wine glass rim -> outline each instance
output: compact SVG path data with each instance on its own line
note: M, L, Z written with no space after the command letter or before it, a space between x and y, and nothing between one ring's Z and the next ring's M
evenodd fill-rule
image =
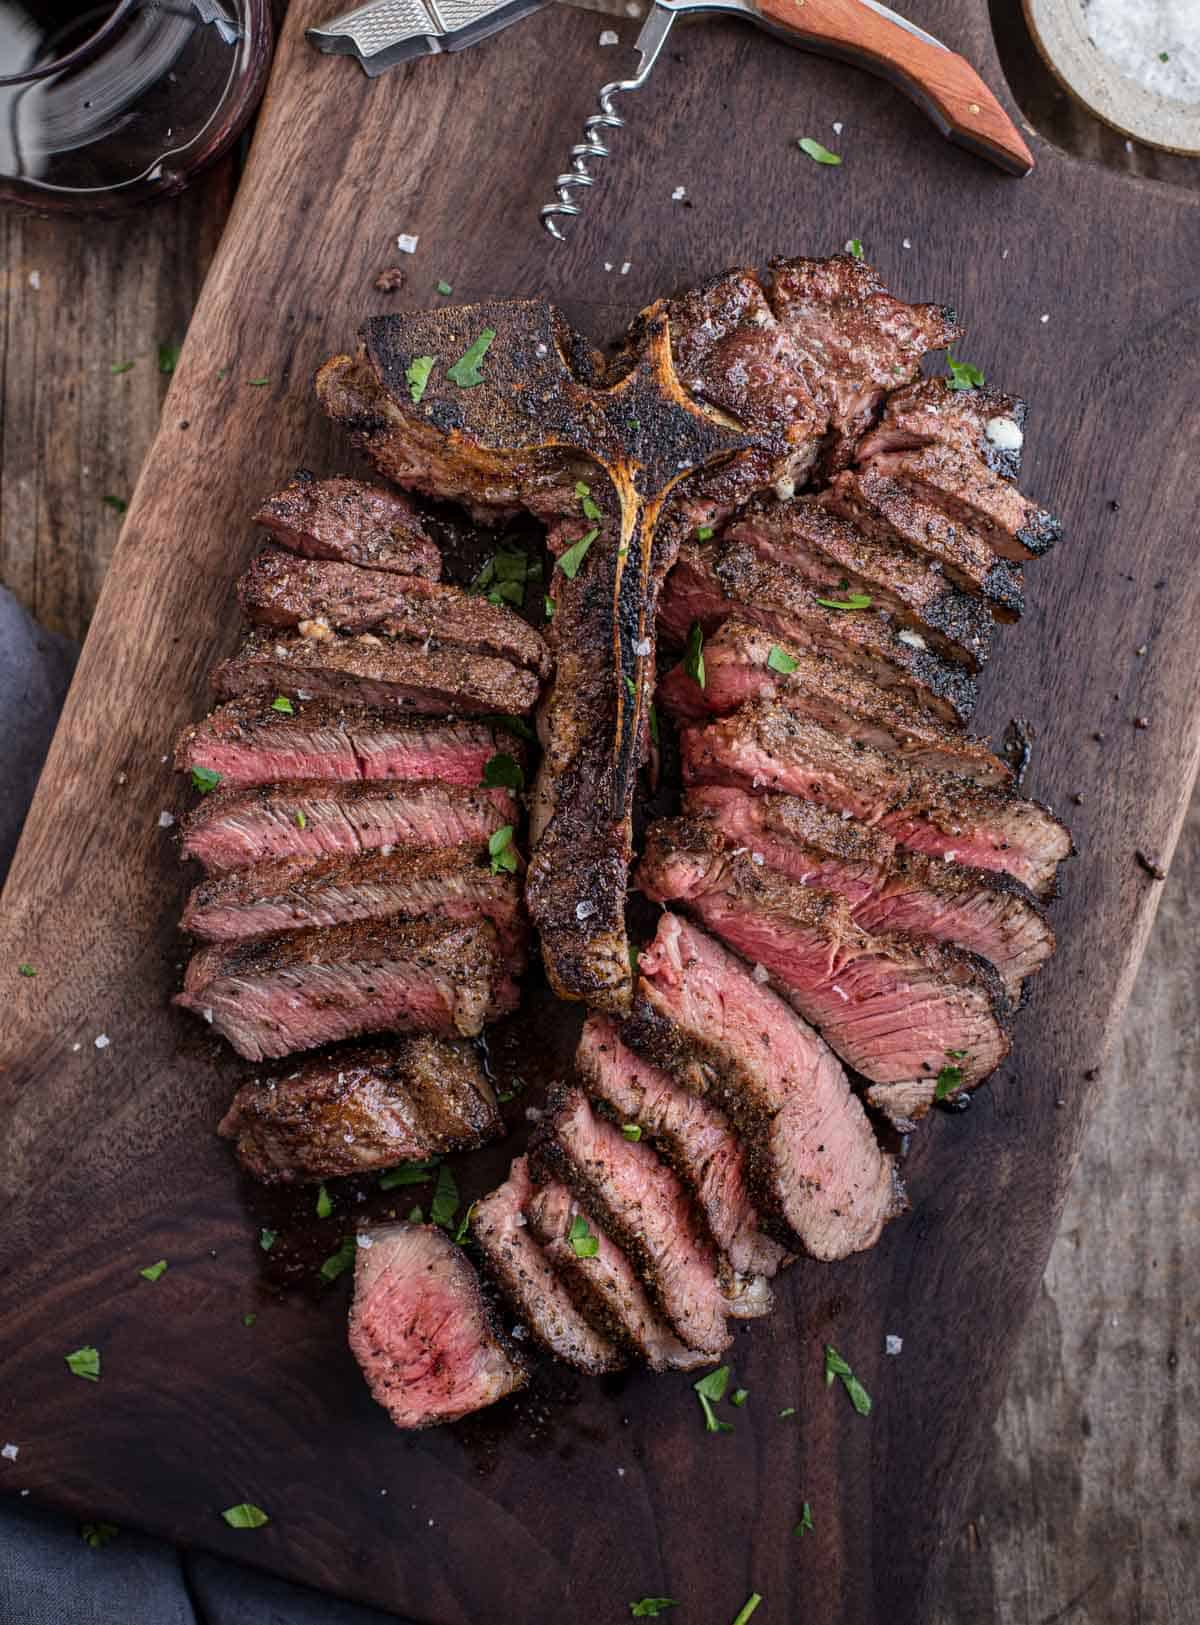
M0 87L27 83L53 75L75 66L92 56L133 9L138 0L118 0L110 14L90 36L71 51L46 63L17 74L0 76Z

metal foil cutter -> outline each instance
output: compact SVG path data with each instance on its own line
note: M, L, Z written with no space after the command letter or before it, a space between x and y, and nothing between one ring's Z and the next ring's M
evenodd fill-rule
M462 50L496 33L546 4L548 0L372 0L306 31L306 39L321 52L351 56L356 59L371 78L392 67L424 55Z

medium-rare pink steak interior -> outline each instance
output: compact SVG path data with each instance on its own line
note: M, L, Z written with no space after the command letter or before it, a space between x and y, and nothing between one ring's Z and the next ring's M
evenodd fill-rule
M492 1063L545 1037L522 1023L485 1044L485 1027L517 1009L531 940L552 993L588 1006L572 1064L559 1052L548 1099L527 1098L509 1174L453 1218L438 1193L483 1183L468 1164L440 1168L430 1223L369 1225L358 1233L350 1342L372 1392L402 1429L454 1421L523 1387L538 1355L595 1376L632 1364L682 1372L718 1362L733 1343L730 1321L766 1315L798 1255L811 1291L823 1265L870 1247L907 1206L891 1145L943 1100L961 1106L1007 1055L1009 1017L1055 944L1045 911L1072 840L1051 810L1019 793L1021 775L967 728L986 658L1024 608L1025 570L1058 538L1058 522L1016 488L1027 410L1015 395L921 373L925 359L961 333L945 306L904 303L853 255L735 269L646 309L607 359L538 299L371 318L358 354L333 357L318 373L317 398L389 483L299 475L256 514L272 538L239 581L245 640L211 675L218 706L179 737L175 762L204 796L182 827L182 854L202 864L181 921L199 942L176 1001L262 1069L241 1087L219 1126L248 1174L273 1185L333 1180L401 1167L386 1190L504 1132ZM461 532L426 501L448 501L510 529L442 557L432 538ZM630 494L669 447L661 505L633 520ZM626 898L633 884L659 912L650 942L631 947ZM625 398L637 401L612 445L587 439ZM643 829L635 793L639 761L655 790L654 819ZM530 520L546 527L546 553L523 550Z

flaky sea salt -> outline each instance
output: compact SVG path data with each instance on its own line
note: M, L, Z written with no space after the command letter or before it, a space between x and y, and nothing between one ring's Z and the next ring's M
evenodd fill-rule
M410 254L416 251L419 240L418 235L402 233L396 236L396 246L399 251Z
M36 291L40 289L40 273L36 270L29 272L28 280L30 288Z
M648 638L644 638L633 643L633 651L637 656L644 657L649 655L652 647L651 642Z
M839 135L842 133L844 126L842 121L838 120L832 122L832 128L835 134Z
M370 1249L373 1245L373 1238L365 1232L360 1231L356 1235L356 1246L360 1249L365 1250Z
M622 263L620 270L620 274L623 276L628 275L631 269L631 262L627 261Z
M173 814L167 810L161 810L158 820L158 827L165 829L173 826L175 822L175 818Z
M5 1443L2 1449L0 1449L0 1456L9 1461L14 1461L18 1459L19 1451L19 1447L13 1443Z
M1021 428L1013 418L1006 416L998 416L988 420L985 426L985 434L988 441L1002 451L1018 451L1023 443L1023 434Z
M603 47L611 47L619 44L619 36L614 30L606 29L601 32L599 36L599 44Z
M921 650L926 649L926 643L923 637L918 633L909 629L905 629L898 633L899 641L911 647Z
M770 974L766 967L760 963L756 963L753 968L752 973L752 979L759 984L764 984L769 981Z
M584 900L578 901L575 911L577 920L581 922L586 920L596 913L596 905L589 900Z
M95 1047L99 1050L103 1050L109 1046L110 1040L107 1034L102 1033L95 1038L94 1043Z
M910 250L912 247L911 239L905 238L902 241L902 247L906 250Z
M765 862L764 855L760 852L752 851L750 855L753 863L759 866L763 866Z
M885 1351L888 1356L897 1356L901 1353L903 1345L903 1340L900 1336L893 1334L887 1334L885 1340Z
M1043 313L1040 317L1040 322L1047 325L1050 319L1049 313Z
M678 186L671 192L671 197L673 201L683 201L686 197L686 188L682 186Z

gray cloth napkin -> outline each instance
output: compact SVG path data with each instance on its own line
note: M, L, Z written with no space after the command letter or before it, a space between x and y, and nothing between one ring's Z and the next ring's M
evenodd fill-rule
M395 1617L341 1602L215 1558L178 1552L167 1543L124 1529L100 1549L86 1544L74 1520L36 1508L27 1500L6 1497L0 1505L0 1625L396 1625ZM7 872L74 667L76 649L35 624L6 589L0 588L0 886ZM95 1519L105 1519L105 1508L95 1508Z

